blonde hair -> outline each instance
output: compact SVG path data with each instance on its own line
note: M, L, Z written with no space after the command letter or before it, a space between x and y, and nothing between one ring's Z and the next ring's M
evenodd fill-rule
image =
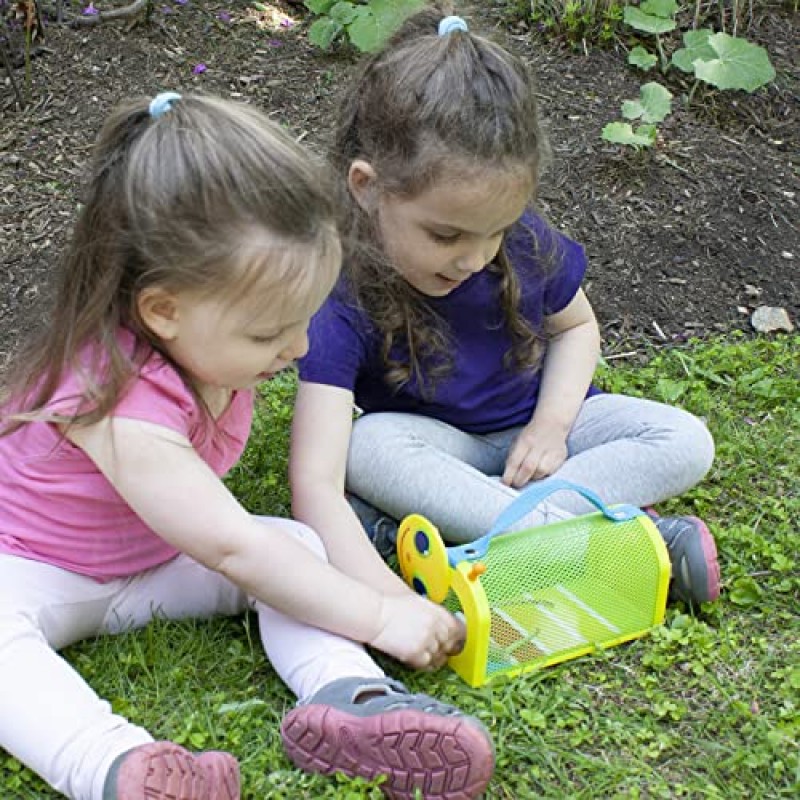
M232 298L244 296L257 284L288 296L303 297L332 283L339 266L339 243L331 194L323 169L281 127L250 106L209 96L189 95L174 101L171 108L156 118L149 113L149 97L132 100L112 111L95 145L88 191L62 265L48 326L17 353L2 381L0 399L16 412L6 418L2 433L10 433L27 420L40 418L65 374L75 369L87 377L87 395L70 422L91 424L111 411L147 351L159 345L138 316L137 297L144 288L156 287ZM121 351L117 332L122 325L131 329L144 344L132 358ZM92 361L84 364L89 343Z
M414 377L423 384L449 370L447 333L423 296L394 271L385 255L376 221L357 204L347 189L347 173L354 159L364 159L374 167L381 191L411 200L440 180L472 179L482 171L529 172L533 187L550 153L539 120L532 78L523 62L493 42L467 31L457 30L439 37L438 22L452 11L452 4L439 2L408 18L382 50L367 59L343 99L331 153L343 210L344 275L352 293L382 334L382 351L390 382L399 386ZM489 269L499 274L503 321L513 340L507 363L519 369L534 368L539 364L543 348L540 332L534 331L519 311L520 283L503 247ZM545 271L555 263L553 251L554 237L529 237ZM407 362L392 361L389 354L397 339L405 340L409 354Z

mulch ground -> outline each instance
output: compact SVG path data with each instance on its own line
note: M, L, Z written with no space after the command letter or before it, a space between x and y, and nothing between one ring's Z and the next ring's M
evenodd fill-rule
M538 78L541 105L555 156L541 186L541 203L551 221L585 245L591 264L586 288L601 321L608 352L650 341L667 343L735 329L752 330L749 317L756 306L783 306L797 325L800 314L800 220L797 212L800 199L800 109L797 51L799 15L779 6L758 11L747 37L767 47L778 76L772 84L750 96L741 92L698 92L689 108L681 100L690 87L677 76L669 77L675 111L662 125L658 147L646 152L625 151L600 140L602 125L619 118L621 100L636 97L642 80L626 65L623 50L576 47L560 41L543 42L537 33L502 16L502 2L462 3L460 8L474 29L494 37L529 60ZM105 115L120 98L165 90L200 90L244 99L267 110L314 147L325 144L338 92L353 68L354 56L343 50L325 55L308 43L302 2L263 3L264 12L247 2L164 2L156 2L150 24L109 23L76 28L45 20L45 39L36 44L27 88L24 64L12 72L28 103L21 110L8 77L0 87L0 234L2 266L0 297L0 357L19 335L44 318L47 279L70 232L90 145ZM96 7L108 9L116 4L99 0Z

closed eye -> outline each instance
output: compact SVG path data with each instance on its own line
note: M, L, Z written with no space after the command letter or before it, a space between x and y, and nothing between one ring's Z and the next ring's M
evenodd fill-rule
M278 337L277 335L273 336L266 336L252 335L248 338L254 343L259 344L265 344L270 343L275 341Z
M429 235L432 240L438 243L445 244L452 244L457 242L461 237L461 233L458 232L445 234L433 231L429 231Z
M462 232L458 231L451 233L443 233L432 230L428 232L431 239L436 242L442 244L453 244L461 240L464 234ZM512 226L500 230L488 237L490 239L494 239L502 237L510 230Z

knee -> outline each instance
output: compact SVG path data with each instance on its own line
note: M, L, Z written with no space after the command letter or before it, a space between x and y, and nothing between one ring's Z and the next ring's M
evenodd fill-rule
M697 417L685 411L681 411L676 429L677 450L676 454L682 465L683 475L688 487L693 486L705 477L712 466L715 454L715 447L713 438L705 423Z
M403 415L387 412L361 415L353 424L349 446L351 458L364 456L374 452L376 448L384 448L393 444L401 434L402 426L400 422Z
M347 465L348 476L354 473L372 475L377 465L393 463L400 455L418 452L419 448L425 446L427 425L440 424L435 420L415 415L396 412L384 412L364 414L354 422L350 438Z
M310 527L300 522L291 519L275 518L266 518L265 522L285 530L301 542L312 552L322 560L328 561L328 558L324 543L318 534Z
M40 627L30 615L21 611L0 607L0 654L6 648L21 640L35 640L43 644L48 644Z

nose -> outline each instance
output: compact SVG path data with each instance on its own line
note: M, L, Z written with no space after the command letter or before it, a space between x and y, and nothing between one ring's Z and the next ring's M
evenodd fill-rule
M280 354L288 362L301 358L307 354L309 347L308 332L306 327L295 337L291 341L285 350Z
M479 272L495 258L499 249L500 242L493 239L490 241L476 242L471 248L462 254L457 263L458 268L465 273L474 274Z
M484 249L480 248L476 248L467 253L463 254L461 258L457 261L457 266L460 271L464 273L474 274L480 272L491 260L493 256L487 259Z

